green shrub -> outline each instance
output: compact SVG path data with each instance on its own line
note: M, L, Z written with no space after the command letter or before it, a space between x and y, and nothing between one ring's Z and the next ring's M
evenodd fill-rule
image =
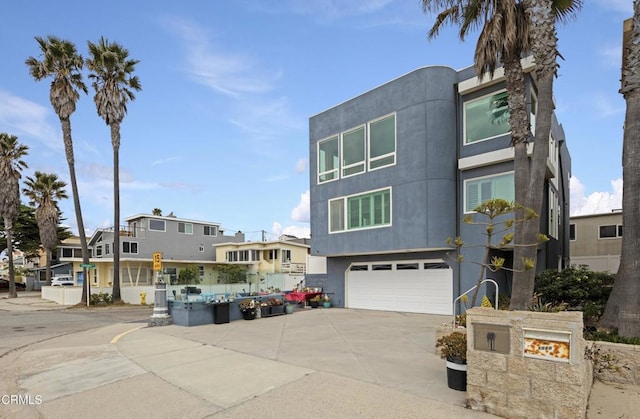
M90 303L91 305L104 304L112 304L113 300L112 299L112 295L105 293L100 292L102 293L91 294L90 297Z
M615 330L607 330L599 329L594 331L585 333L584 336L585 339L593 341L604 341L608 342L625 344L634 345L640 345L640 337L628 337L619 336Z
M541 304L548 304L554 306L566 305L567 311L583 311L585 327L591 327L597 322L603 312L614 281L614 276L605 272L596 272L588 270L585 266L567 268L561 271L553 270L547 270L537 275L535 281L535 292L539 296Z

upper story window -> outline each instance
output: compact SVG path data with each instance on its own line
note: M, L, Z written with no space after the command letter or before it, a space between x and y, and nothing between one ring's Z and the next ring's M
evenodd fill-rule
M622 237L623 229L623 225L603 225L599 227L599 232L598 239L618 238Z
M335 136L318 143L318 183L334 180L338 178L339 158L339 140L338 136Z
M503 199L510 202L514 200L515 190L513 172L508 173L465 180L465 184L464 189L465 193L464 198L464 205L465 213L471 212L482 203L490 199Z
M342 176L345 177L364 172L365 170L365 130L363 126L342 134Z
M282 261L282 262L286 263L291 261L291 250L284 249L281 251Z
M73 250L75 249L69 248L61 248L61 257L65 258L69 258L73 257Z
M206 236L217 236L217 232L218 232L217 226L212 226L214 225L208 226L210 225L205 225L203 229L203 234Z
M395 164L396 134L395 115L391 115L371 122L369 124L369 170L371 170L390 165Z
M531 94L530 116L530 128L531 132L535 137L535 128L538 105L537 96L536 94L532 89Z
M254 261L259 261L260 259L260 251L258 250L251 250L251 260Z
M396 115L392 114L370 121L366 124L325 139L318 142L317 161L317 168L318 184L358 174L392 165L396 163Z
M469 144L497 137L506 134L510 132L508 104L508 94L505 90L497 93L493 93L464 103L464 144Z
M149 219L149 230L158 231L166 231L165 222L164 220L154 219Z
M138 243L136 242L123 241L122 244L122 253L131 254L138 254Z
M349 230L380 227L391 225L391 189L388 188L367 193L334 199L329 201L329 232L333 233L342 231Z
M549 140L549 160L555 168L556 166L557 168L559 157L559 150L558 143L555 139L552 133L550 133Z
M178 233L187 234L193 234L193 224L189 223L182 222L178 222Z
M549 213L548 222L548 235L554 238L558 238L559 226L559 204L557 192L551 189L550 188L549 192L548 215Z
M105 243L105 250L104 254L106 255L111 254L111 248L110 243Z
M570 224L569 229L569 235L570 241L575 241L576 239L576 224Z

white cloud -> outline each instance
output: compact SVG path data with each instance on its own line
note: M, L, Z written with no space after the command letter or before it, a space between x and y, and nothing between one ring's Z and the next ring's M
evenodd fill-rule
M278 71L273 74L259 74L262 66L251 57L236 53L225 52L215 46L210 40L210 36L207 30L195 23L184 19L171 18L166 20L165 24L182 38L186 49L188 72L195 81L223 94L234 97L246 94L264 93L273 89L274 83L282 76Z
M575 177L570 177L570 194L571 208L570 212L571 216L592 214L605 213L622 208L622 201L623 179L619 179L611 180L612 192L593 192L586 196L586 187Z
M52 111L45 107L39 104L13 95L3 90L0 90L0 130L5 131L13 135L28 135L40 140L48 147L58 151L63 149L63 145L60 136L60 131L48 123L47 119Z
M290 13L314 17L323 20L337 19L350 16L369 14L380 11L396 0L316 0L312 1L304 0L281 0L269 1L261 0L262 1L246 4L246 6L254 10L258 10L265 13L273 13L277 14Z
M300 200L299 204L292 210L291 215L291 220L298 222L310 222L310 191L308 190L302 194Z
M277 237L281 236L283 234L294 236L300 238L310 238L310 228L305 226L299 226L293 225L284 227L277 222L273 222L271 234Z
M307 170L308 166L308 159L306 158L301 158L296 162L295 169L296 173L303 173Z

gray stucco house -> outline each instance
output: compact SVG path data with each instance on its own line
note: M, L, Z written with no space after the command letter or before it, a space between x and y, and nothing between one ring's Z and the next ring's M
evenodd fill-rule
M484 238L478 228L463 223L463 217L488 198L514 199L513 160L508 120L504 115L506 107L500 105L506 93L502 70L479 82L472 67L457 71L444 65L418 69L311 117L309 122L310 142L310 181L311 255L327 257L326 274L307 277L307 285L320 286L332 295L334 304L341 307L452 315L454 298L476 285L478 266L457 263L446 241L448 237L462 236L467 243L484 243ZM542 223L551 240L539 250L538 270L568 265L569 191L570 159L562 128L554 118L550 143L545 197L546 214L541 214ZM533 125L537 103L534 77L527 76L528 100ZM511 285L510 274L492 275L500 285L500 292L509 295ZM465 253L466 260L479 260L481 254L467 249ZM532 61L525 59L522 65L529 71L533 70Z
M216 264L216 254L214 245L222 243L242 243L245 239L243 232L238 232L233 235L225 235L220 223L180 218L173 215L164 216L148 214L138 214L125 219L127 225L115 230L111 228L97 230L88 241L92 254L91 260L96 266L90 273L92 286L109 287L113 278L113 244L114 234L120 234L120 277L122 285L149 285L154 283L153 270L153 253L160 253L162 260L162 273L166 281L171 284L176 282L180 270L189 265L196 265L200 270L201 277L206 281Z

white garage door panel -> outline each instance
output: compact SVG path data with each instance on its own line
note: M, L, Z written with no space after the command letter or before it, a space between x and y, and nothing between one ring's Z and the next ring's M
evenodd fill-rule
M394 270L366 271L347 271L347 293L348 307L353 308L392 311L437 314L452 314L452 269L442 269L396 270L394 265Z

